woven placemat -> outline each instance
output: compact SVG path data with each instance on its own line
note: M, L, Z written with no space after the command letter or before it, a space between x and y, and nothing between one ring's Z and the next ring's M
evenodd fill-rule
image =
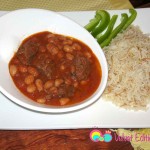
M124 9L133 8L133 7L129 1L130 0L0 0L0 10L13 10L25 8L38 8L47 9L55 11L71 11L88 10L92 10L105 9L109 10L110 9Z

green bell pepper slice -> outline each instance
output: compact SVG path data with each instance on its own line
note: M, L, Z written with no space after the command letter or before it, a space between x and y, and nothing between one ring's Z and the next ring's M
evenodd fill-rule
M127 23L128 19L128 15L125 13L121 14L122 18L121 16L121 22L112 32L106 40L105 40L100 44L101 48L102 48L109 45L112 39L116 37L119 32L121 32L125 24Z
M101 33L96 36L97 42L100 44L110 35L113 29L115 24L118 17L118 15L113 15L109 23L105 33L102 35Z
M107 11L103 10L99 10L95 12L97 13L95 14L99 14L101 16L101 20L100 23L95 27L97 28L94 28L91 32L91 33L93 36L94 37L95 37L100 33L105 30L108 25L108 24L110 20L110 15Z
M86 25L83 27L90 32L97 26L101 19L101 16L98 14L96 14L94 18L90 20L90 22Z
M123 30L126 30L129 25L134 21L137 15L137 13L135 9L129 9L129 11L131 14L126 24L124 25Z

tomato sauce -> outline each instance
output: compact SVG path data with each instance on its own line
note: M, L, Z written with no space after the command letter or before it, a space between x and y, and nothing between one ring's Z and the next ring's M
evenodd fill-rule
M43 32L37 33L28 37L22 42L17 51L12 58L9 63L9 68L10 74L16 86L24 95L33 100L39 103L48 105L59 106L69 105L76 104L83 101L92 95L97 89L101 81L101 67L97 58L89 47L85 44L79 40L74 38L45 31Z

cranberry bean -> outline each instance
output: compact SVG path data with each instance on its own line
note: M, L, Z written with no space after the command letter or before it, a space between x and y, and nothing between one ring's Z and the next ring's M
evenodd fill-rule
M27 77L26 75L24 82L28 85L32 83L33 83L34 79L34 76L32 75L28 75Z
M65 84L70 85L71 85L71 80L67 79L65 80Z
M59 87L64 81L63 79L56 79L55 82L55 87Z
M50 80L48 80L44 85L44 89L48 89L52 87L54 84L54 82Z
M65 66L63 64L60 66L60 70L65 70Z
M56 41L55 38L48 38L48 42L50 43L54 43L54 45Z
M50 94L49 94L45 96L45 99L48 101L52 99L52 95Z
M37 79L35 82L35 84L37 88L37 89L39 92L43 90L43 83L41 79Z
M91 58L91 54L89 52L85 52L84 54L87 58Z
M22 73L26 73L27 71L27 67L25 66L19 66L19 71Z
M49 90L53 97L54 95L54 97L57 96L58 92L58 91L57 87L51 87Z
M59 100L61 106L62 104L62 106L66 104L71 100L69 98L60 98Z
M88 82L88 80L83 80L79 83L82 85L86 85Z
M39 49L39 51L43 53L46 52L46 48L44 46L40 46Z
M73 48L71 46L67 45L66 44L63 48L64 51L67 52L72 52L73 50Z
M39 73L38 73L37 69L29 66L28 68L28 72L34 76L38 76Z
M74 82L73 86L76 88L78 87L79 83L78 82Z
M73 41L69 39L68 40L64 40L63 43L64 45L68 44L66 45L72 45Z
M64 57L64 53L61 51L59 51L57 55L57 57L61 59L62 58Z
M66 37L62 35L63 36L58 36L59 40L63 40L62 41L66 40Z
M72 54L68 53L67 52L66 56L68 60L73 60L74 58L74 56Z
M42 55L38 55L37 58L38 59L42 59L40 60L47 59L49 56L45 54L40 54Z
M72 46L73 50L81 50L81 46L77 43L74 43Z
M36 86L33 84L31 84L27 86L27 92L32 93L36 91Z
M46 44L48 45L46 46L48 50L52 55L56 55L59 51L59 48L53 44L49 43L50 44Z
M47 101L46 100L45 98L40 98L36 100L38 101L36 102L43 104Z
M56 36L52 33L49 33L47 36L47 38L51 38Z
M15 76L18 70L17 66L15 65L10 65L9 71L10 71L11 76Z

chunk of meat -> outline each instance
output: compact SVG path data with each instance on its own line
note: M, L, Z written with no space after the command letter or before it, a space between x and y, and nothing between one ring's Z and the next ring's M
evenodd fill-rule
M73 85L69 85L63 84L62 85L58 87L54 87L54 86L46 90L46 92L48 96L47 95L46 99L49 99L50 96L50 100L52 98L57 98L70 97L74 96L75 90L74 86Z
M88 78L90 71L90 62L85 56L81 56L77 55L74 60L75 72L73 74L75 78L77 78L80 82L82 80L86 80Z
M31 40L26 42L20 46L17 52L17 56L21 63L25 65L29 65L31 62L34 56L35 56L39 49L39 44L37 39L35 38Z
M55 69L55 62L49 58L50 57L46 54L41 54L43 55L40 55L33 60L33 66L34 66L44 74L46 75L48 79L52 79L54 75Z
M58 88L58 97L72 97L74 94L75 90L74 86L70 85L65 85L65 84L61 86Z

